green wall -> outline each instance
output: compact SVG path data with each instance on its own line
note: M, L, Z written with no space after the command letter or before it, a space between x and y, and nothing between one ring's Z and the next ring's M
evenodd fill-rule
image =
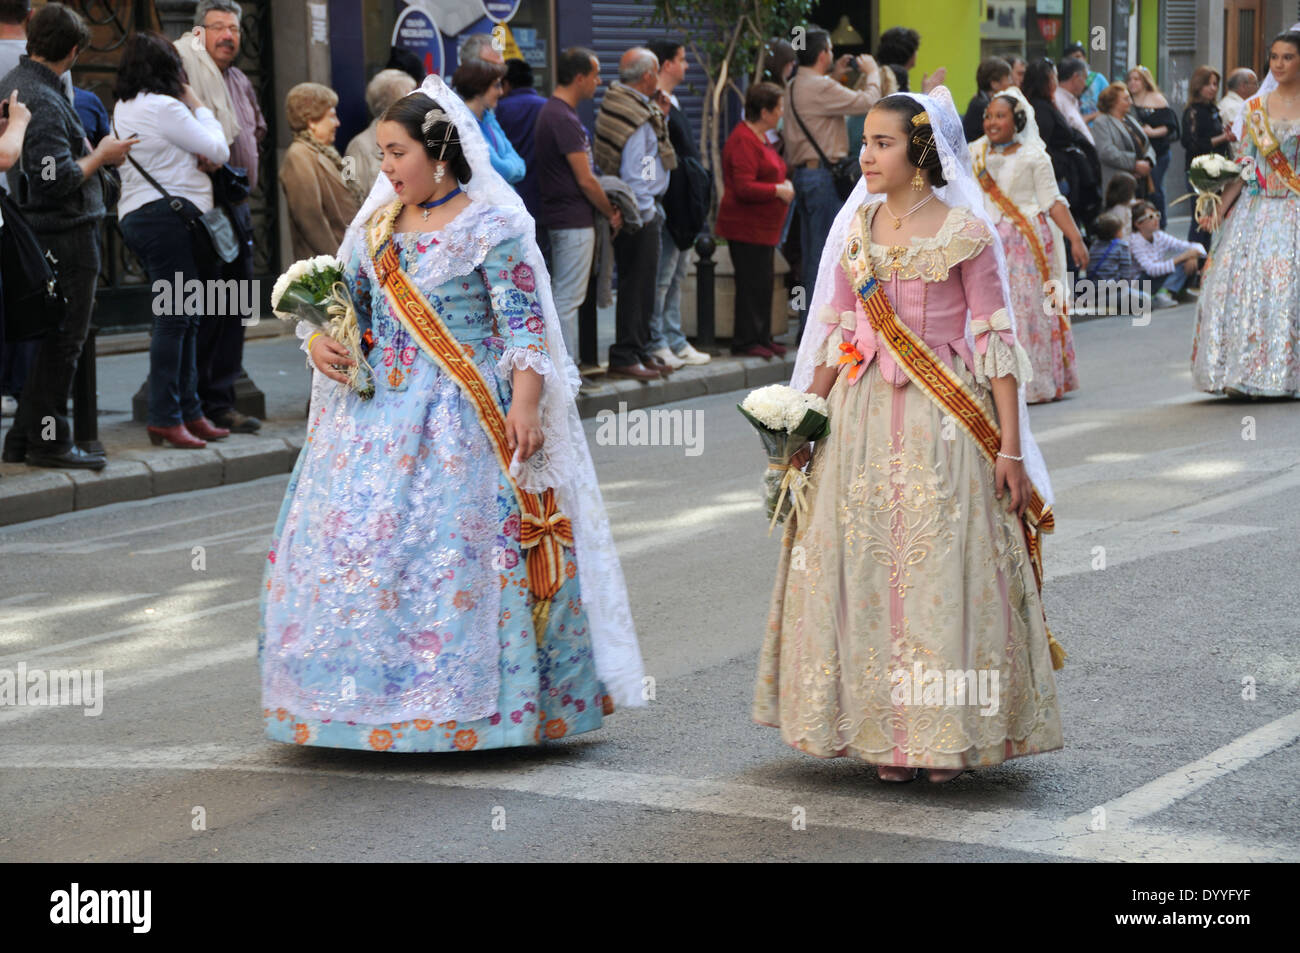
M975 73L980 61L980 27L983 4L980 0L925 0L924 4L909 0L879 0L879 32L896 25L907 26L917 30L922 38L915 68L910 73L909 84L914 91L919 92L923 75L942 66L947 68L945 84L951 92L959 114L964 113L967 104L976 91Z

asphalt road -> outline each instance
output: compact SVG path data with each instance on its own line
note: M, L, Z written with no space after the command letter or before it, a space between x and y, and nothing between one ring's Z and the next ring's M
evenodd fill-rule
M1086 322L1075 327L1082 390L1031 413L1056 486L1058 532L1046 544L1048 621L1071 655L1058 677L1066 749L966 775L948 785L881 785L869 765L804 756L749 719L750 697L779 543L767 536L757 491L764 460L757 440L734 408L739 393L675 405L701 414L700 453L681 447L593 446L656 699L648 708L617 712L601 730L541 749L418 756L292 748L263 739L255 651L257 603L263 560L287 477L103 508L0 530L0 670L78 668L104 671L103 714L58 707L0 707L0 860L118 861L573 860L1274 860L1294 857L1300 845L1300 649L1296 637L1300 408L1292 403L1235 403L1193 391L1188 370L1193 309L1180 306L1137 328L1125 318Z

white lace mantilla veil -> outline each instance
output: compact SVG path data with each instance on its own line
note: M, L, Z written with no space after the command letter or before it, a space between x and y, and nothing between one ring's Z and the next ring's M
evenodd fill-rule
M488 147L475 116L438 75L429 75L416 91L432 98L449 115L473 175L462 187L473 202L491 208L508 222L502 238L515 237L521 242L524 260L534 273L537 296L543 311L546 344L552 367L530 359L524 349L506 352L498 369L505 376L516 366L530 366L546 375L539 406L545 446L528 461L511 469L521 487L535 493L554 486L560 511L571 519L582 599L588 619L597 674L618 707L643 707L643 665L631 615L624 578L575 399L581 381L578 371L565 348L550 286L549 273L535 239L534 222L519 196L491 166ZM361 247L363 267L374 282L373 264L366 253L365 226L374 213L398 198L386 175L380 174L367 199L347 231L338 256L346 265L354 249ZM314 369L311 421L318 401L332 388L341 386ZM311 328L300 322L299 337L309 336ZM460 214L474 213L472 205ZM453 268L448 276L461 273Z
M920 103L930 116L946 185L933 189L937 198L950 207L964 207L985 224L991 235L1006 309L1014 332L1017 325L1011 303L1004 250L996 228L985 208L984 193L975 180L960 117L947 87L938 86L929 95L909 92L896 94L908 96ZM811 385L818 358L831 331L839 328L839 322L830 323L822 320L821 315L829 308L834 288L835 276L854 215L866 204L883 201L885 195L868 193L864 176L858 182L852 194L835 218L824 248L790 386L803 391ZM1052 503L1053 498L1046 466L1031 431L1022 382L1018 387L1020 444L1027 474L1046 503ZM965 332L968 347L974 352L974 338L968 311Z

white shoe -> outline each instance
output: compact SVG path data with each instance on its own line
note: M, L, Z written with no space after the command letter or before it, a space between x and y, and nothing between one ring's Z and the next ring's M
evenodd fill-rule
M1162 289L1156 292L1152 299L1153 305L1158 309L1162 309L1175 307L1179 304L1172 296L1168 290Z
M711 355L703 353L695 349L691 344L687 343L676 355L685 365L700 365L709 363L711 360Z
M684 366L687 362L677 357L667 346L656 350L652 353L667 364L670 368L675 369Z
M0 416L5 417L15 417L18 405L17 400L9 395L0 396Z

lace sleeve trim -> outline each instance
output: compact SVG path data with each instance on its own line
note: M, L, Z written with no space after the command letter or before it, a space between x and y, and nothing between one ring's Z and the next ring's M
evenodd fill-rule
M1020 384L1028 384L1033 378L1032 366L1028 355L1018 341L1009 345L1000 333L989 331L986 351L982 355L977 349L972 355L974 364L973 371L977 380L987 386L992 379L1009 375L1014 377Z
M513 369L531 369L546 378L553 378L557 371L549 354L536 345L530 345L526 347L507 347L498 361L496 367L498 377L503 380L510 381Z

